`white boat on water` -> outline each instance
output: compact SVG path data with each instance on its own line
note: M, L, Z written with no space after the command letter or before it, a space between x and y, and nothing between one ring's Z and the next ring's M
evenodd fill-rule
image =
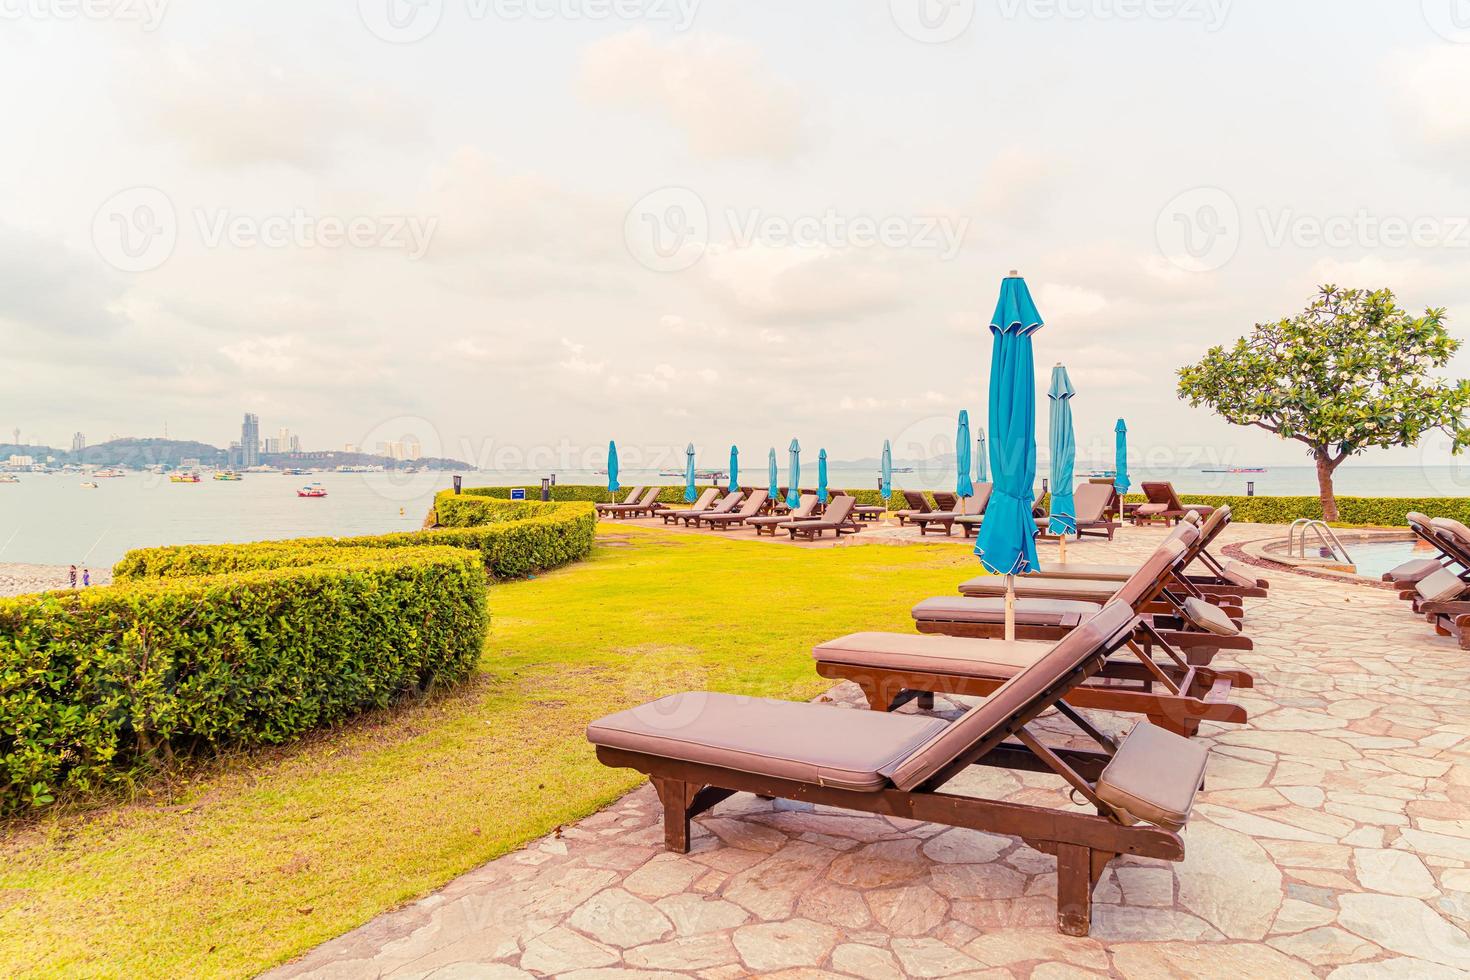
M0 483L9 484L17 484L21 481L16 476L9 474L0 474Z
M98 489L100 485L92 481L85 481L80 484L82 489Z

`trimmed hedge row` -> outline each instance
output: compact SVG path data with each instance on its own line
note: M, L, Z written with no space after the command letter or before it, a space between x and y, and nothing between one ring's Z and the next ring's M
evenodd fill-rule
M488 574L495 579L517 578L586 558L590 553L595 535L596 515L592 505L490 500L485 497L456 496L449 490L438 496L430 523L440 525L429 530L344 539L311 538L240 545L172 546L131 551L113 569L115 580L200 575L297 564L293 555L303 549L320 549L346 545L358 548L383 549L441 546L477 551Z
M611 497L605 486L571 485L559 485L550 488L552 501L583 501L595 503L608 503ZM472 495L508 500L512 489L508 487L465 488L460 499ZM845 491L857 499L859 505L868 506L883 505L883 498L876 488L858 490L850 489ZM658 501L668 504L683 504L685 500L685 488L683 484L661 487ZM622 502L634 484L628 484L616 495L618 502ZM902 507L902 499L899 488L895 487L893 497L895 507ZM539 487L534 488L526 487L527 495L535 497L534 503L539 503ZM806 481L803 489L815 490L815 481ZM702 493L708 486L701 484L696 486L696 493ZM757 486L762 490L767 489L767 485L763 482Z
M183 565L132 565L124 582L108 587L0 599L0 814L48 804L62 791L82 792L119 784L181 752L287 742L314 728L338 723L364 710L386 706L402 695L460 681L470 673L482 652L488 621L485 572L477 558L460 549L328 547L295 544L243 547L229 560L192 558L189 566L231 573L189 577Z
M1337 496L1339 520L1333 523L1340 526L1407 527L1406 513L1417 511L1435 517L1448 517L1470 524L1470 498L1370 498ZM1321 519L1324 513L1318 496L1300 496L1282 497L1181 494L1180 501L1218 506L1230 505L1234 520L1248 523L1289 524L1299 518ZM1130 494L1126 499L1130 502L1143 502L1146 498L1139 494Z

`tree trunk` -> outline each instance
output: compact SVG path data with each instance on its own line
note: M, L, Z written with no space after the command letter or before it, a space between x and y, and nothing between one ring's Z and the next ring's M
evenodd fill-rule
M1318 451L1314 455L1319 486L1319 494L1323 512L1323 519L1333 523L1339 519L1333 484L1333 474L1339 461L1333 461L1324 451Z

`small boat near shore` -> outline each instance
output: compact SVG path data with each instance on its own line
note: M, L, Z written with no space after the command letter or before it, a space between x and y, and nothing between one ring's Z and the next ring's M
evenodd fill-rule
M80 484L81 489L98 489L100 485L92 481L85 481Z
M11 474L0 474L0 483L9 484L17 484L21 482L18 477Z
M213 474L214 481L233 482L241 481L243 478L239 473L232 471L218 471Z
M170 474L169 479L171 483L186 484L196 484L201 482L201 476L197 473L176 473Z
M326 490L320 483L312 483L297 489L297 496L303 498L324 498L328 495Z

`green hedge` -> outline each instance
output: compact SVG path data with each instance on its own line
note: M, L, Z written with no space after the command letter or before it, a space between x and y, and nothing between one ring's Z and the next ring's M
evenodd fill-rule
M1353 526L1407 527L1406 514L1413 510L1435 517L1448 517L1470 524L1470 498L1371 498L1338 496L1336 500L1339 512L1338 526ZM1284 497L1180 494L1181 501L1215 506L1230 505L1234 520L1248 523L1289 524L1299 518L1321 519L1323 514L1320 498L1316 496ZM1130 502L1142 502L1147 499L1141 494L1130 494L1126 499Z
M140 771L170 760L179 752L286 742L314 728L338 723L365 709L385 706L401 695L459 681L472 670L482 651L488 621L485 572L476 558L458 549L325 547L296 544L240 547L238 555L213 567L230 574L184 577L184 565L133 565L119 585L0 599L0 814L45 805L63 791L83 792L129 781Z
M550 488L553 501L580 501L596 503L607 503L612 499L605 486L573 485L561 485ZM509 500L512 487L465 488L460 499L472 495ZM662 487L658 499L663 504L683 504L685 500L685 488L683 484ZM883 505L883 499L876 488L845 491L857 499L859 505L868 506ZM540 487L524 487L528 496L534 499L529 502L539 503ZM895 507L902 507L902 498L899 487L895 486L892 500ZM616 496L618 502L622 502L634 484L628 483ZM808 481L803 489L815 490L815 481ZM701 493L708 488L704 485L696 485L696 492ZM763 481L758 487L764 490L768 487Z
M433 522L443 526L428 530L344 539L312 538L239 545L176 546L134 550L113 568L114 580L197 575L294 564L293 551L347 545L359 548L393 548L443 546L477 551L487 572L496 580L521 577L583 559L590 553L595 535L596 516L592 505L500 501L472 495L457 496L448 490L436 498Z

